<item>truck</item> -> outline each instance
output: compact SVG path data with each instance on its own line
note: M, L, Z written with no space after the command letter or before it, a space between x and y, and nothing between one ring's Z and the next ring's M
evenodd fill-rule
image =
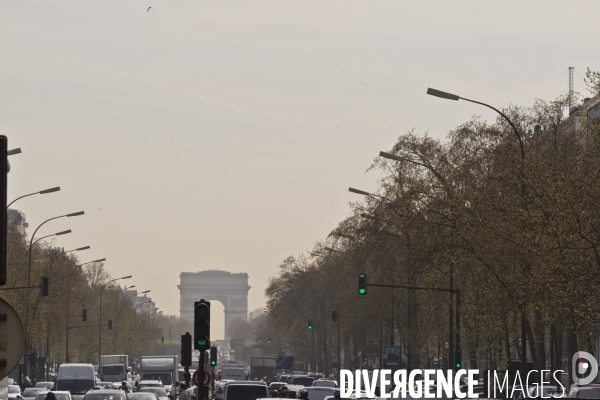
M179 370L178 356L168 356L140 356L139 368L140 380L160 380L168 394L177 395L175 388L175 383L178 378L178 368Z
M250 379L253 380L257 379L261 380L265 377L270 380L274 379L277 374L277 358L251 357L250 374Z
M116 382L120 383L124 381L131 380L131 370L129 366L129 357L126 355L106 355L100 357L98 372L98 375L101 381L108 382Z
M246 380L246 371L244 367L240 365L221 365L221 373L220 380Z

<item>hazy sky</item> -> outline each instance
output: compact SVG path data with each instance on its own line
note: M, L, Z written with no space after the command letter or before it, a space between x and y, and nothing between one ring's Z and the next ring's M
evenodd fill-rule
M536 0L344 1L98 0L4 0L0 1L0 133L9 137L9 148L21 147L24 153L11 157L9 201L20 195L60 185L61 192L19 200L14 207L25 212L32 231L47 218L84 209L86 216L52 221L40 229L39 236L70 228L74 232L55 241L66 249L89 245L93 248L81 253L81 262L104 257L113 276L134 275L127 283L147 291L165 313L179 314L179 273L213 269L250 274L250 310L263 306L267 280L286 256L306 252L349 214L348 202L358 199L346 190L350 185L367 191L376 187L377 175L364 173L380 150L389 150L398 136L411 130L440 137L475 113L491 121L496 115L468 102L451 102L424 95L429 86L502 107L512 104L529 106L536 97L548 99L568 89L568 67L575 67L575 90L582 91L585 68L600 69L598 30L599 0ZM222 306L213 303L213 338L223 337Z

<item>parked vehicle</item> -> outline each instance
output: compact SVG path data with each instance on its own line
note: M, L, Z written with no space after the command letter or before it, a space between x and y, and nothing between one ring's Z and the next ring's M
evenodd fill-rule
M261 381L233 381L227 383L224 387L222 398L222 400L255 400L261 398L268 398L269 394L267 384Z
M92 364L86 364L71 363L67 364L62 364L59 369L57 380L57 391L69 391L74 400L81 400L87 391L94 388L95 380L95 372Z

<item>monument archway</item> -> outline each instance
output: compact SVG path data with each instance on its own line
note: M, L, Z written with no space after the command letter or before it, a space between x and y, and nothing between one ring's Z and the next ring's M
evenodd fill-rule
M178 288L180 291L180 317L194 321L194 302L203 299L210 301L218 301L223 304L225 316L225 327L224 332L226 341L230 339L229 326L232 321L238 318L240 318L247 322L248 308L248 292L250 288L248 285L248 274L244 273L233 273L217 270L208 270L192 273L181 273Z

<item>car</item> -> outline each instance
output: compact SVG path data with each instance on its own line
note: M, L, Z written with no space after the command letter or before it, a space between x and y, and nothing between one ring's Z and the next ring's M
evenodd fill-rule
M140 393L144 393L148 392L156 394L159 398L161 400L168 400L168 396L166 391L162 388L154 387L144 387L139 390Z
M97 382L95 385L96 390L99 389L105 390L116 389L118 388L111 382Z
M296 398L298 398L302 389L304 389L304 386L299 385L295 385L287 384L280 388L279 392L277 397Z
M136 389L138 392L143 388L147 387L151 387L164 388L164 387L161 381L157 380L140 380Z
M223 389L225 385L228 382L224 381L220 381L216 388L215 389L215 393L214 398L220 400L222 397Z
M46 388L49 390L55 389L54 388L54 382L37 382L35 386L35 388Z
M44 392L48 392L48 389L43 387L36 387L34 388L26 388L23 392L21 396L23 400L35 400L37 394Z
M295 385L301 385L307 387L311 386L315 379L307 376L308 375L294 375L291 379L289 383Z
M126 394L127 399L130 400L159 400L158 396L156 394L149 392L136 392L134 393L130 393Z
M323 387L338 388L338 385L336 381L327 379L318 379L313 382L312 386L317 387Z
M265 382L261 381L233 381L227 383L224 387L222 398L222 400L255 400L259 398L269 398L269 393L268 388Z
M337 389L329 387L316 387L312 386L314 387L305 387L305 388L301 390L304 391L308 392L308 398L311 400L323 400L326 398L325 397L334 395Z
M49 393L53 393L57 400L73 400L73 399L70 392L66 391L49 391L47 392L41 392L36 395L35 400L46 400L47 396Z
M278 393L279 389L287 384L284 383L286 382L282 382L274 381L269 384L269 392L272 398L273 397L277 397L277 395L273 395L277 393Z
M21 390L19 386L20 385L8 385L8 399L20 399L22 398L21 394Z
M93 390L88 392L87 392L83 398L83 400L127 400L126 394L119 390ZM58 399L61 400L63 399Z
M600 399L600 385L592 385L580 386L572 385L566 398L572 398L593 399Z

